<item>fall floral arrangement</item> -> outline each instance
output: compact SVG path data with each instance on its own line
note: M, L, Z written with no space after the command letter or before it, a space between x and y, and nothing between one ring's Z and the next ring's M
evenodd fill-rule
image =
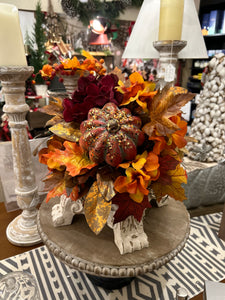
M48 192L47 200L65 194L74 201L83 198L84 212L89 227L97 234L101 231L106 223L113 203L117 206L114 218L114 223L120 222L132 215L136 220L141 221L145 209L152 207L150 202L152 195L158 201L167 194L180 202L186 198L181 184L186 182L186 173L181 164L186 142L187 122L181 118L181 107L195 96L180 87L165 87L162 91L158 90L153 82L144 81L143 77L137 72L131 74L129 80L125 80L121 71L117 69L108 75L101 72L82 73L78 81L78 87L70 97L63 99L54 98L48 106L43 108L47 113L55 116L49 121L50 131L54 134L48 141L47 147L39 150L39 160L48 166L49 172L44 181ZM102 63L95 60L91 68L97 63L99 70L104 70L98 65ZM84 67L82 71L90 71Z
M39 73L44 80L46 84L49 85L52 79L58 75L60 83L64 81L63 76L71 76L75 75L82 76L86 73L94 73L99 75L103 75L107 72L103 65L104 61L103 58L99 61L96 59L89 53L83 50L82 49L82 54L85 58L83 61L79 60L75 55L72 59L68 58L61 59L57 58L55 63L51 63L52 61L50 54L49 59L50 63L43 66L41 70L37 74L33 74L33 79L32 83L35 84L35 79ZM55 61L55 56L54 59Z

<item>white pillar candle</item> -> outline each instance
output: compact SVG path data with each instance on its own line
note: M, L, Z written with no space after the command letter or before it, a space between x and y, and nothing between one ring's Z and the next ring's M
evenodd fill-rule
M183 19L184 4L184 0L161 0L160 3L160 14L159 33L158 40L181 40L182 29Z
M26 66L27 64L24 46L20 25L19 18L18 9L13 5L8 4L4 3L0 3L0 66Z

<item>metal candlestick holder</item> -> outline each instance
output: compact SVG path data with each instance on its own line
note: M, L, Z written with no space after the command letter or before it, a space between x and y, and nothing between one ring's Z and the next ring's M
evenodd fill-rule
M17 198L17 203L22 212L18 217L17 217L8 225L6 233L8 239L12 244L20 246L27 246L37 244L41 242L37 229L36 221L37 211L36 207L39 201L38 190L36 183L31 157L31 152L27 132L27 122L25 118L29 107L25 102L25 81L33 72L33 67L21 66L4 66L0 68L0 79L5 100L5 104L3 110L7 115L9 119L9 125L11 130L12 148L13 164L15 179L15 191Z
M160 86L161 90L166 84L171 84L171 86L174 84L176 77L177 62L178 58L178 53L185 47L187 43L186 41L174 40L165 40L161 41L157 41L153 42L153 45L155 49L159 52L159 67L158 71L157 78L159 81ZM169 76L170 78L171 79L167 80L167 75L166 73L168 69L167 69L169 65L173 67L174 69L174 76Z

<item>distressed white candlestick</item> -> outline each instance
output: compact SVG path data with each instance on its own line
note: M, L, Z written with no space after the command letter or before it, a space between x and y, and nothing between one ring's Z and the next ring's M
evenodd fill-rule
M13 244L20 246L27 246L36 244L41 241L37 229L36 221L37 211L36 207L39 201L38 190L35 179L31 157L31 152L27 132L27 122L25 118L29 107L25 102L25 81L33 72L33 67L21 66L4 66L0 68L0 79L5 100L5 104L3 110L8 116L9 120L9 124L11 131L12 145L13 165L14 169L17 200L19 208L24 211L8 225L6 234L9 241Z

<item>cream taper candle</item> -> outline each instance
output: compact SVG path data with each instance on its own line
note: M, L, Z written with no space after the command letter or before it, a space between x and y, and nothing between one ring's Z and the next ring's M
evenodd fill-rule
M19 18L18 9L13 5L8 4L4 3L0 3L0 66L26 66L27 64L24 46L20 25Z
M158 40L181 40L182 29L183 19L184 4L184 0L160 0L160 14L159 31Z

